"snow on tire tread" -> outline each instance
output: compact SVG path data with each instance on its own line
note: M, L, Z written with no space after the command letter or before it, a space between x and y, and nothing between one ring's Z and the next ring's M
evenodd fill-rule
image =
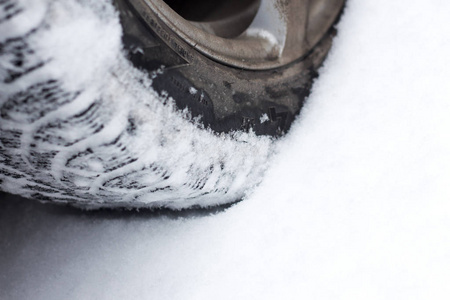
M248 189L259 183L272 153L272 141L268 138L257 137L250 133L215 134L190 120L188 111L179 112L175 107L173 99L158 95L151 87L152 78L133 67L125 58L121 43L121 29L117 14L109 1L81 0L0 0L0 182L2 190L43 201L66 203L85 208L116 207L167 207L177 209L195 205L210 206L226 203L242 198Z

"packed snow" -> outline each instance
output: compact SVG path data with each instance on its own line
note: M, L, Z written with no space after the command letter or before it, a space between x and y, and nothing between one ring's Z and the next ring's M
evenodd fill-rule
M178 214L167 212L86 212L39 204L33 201L8 198L1 202L0 217L0 299L396 299L448 299L450 295L450 106L450 23L448 19L450 2L437 0L424 1L350 0L338 27L339 33L306 106L287 137L277 144L278 155L274 157L262 183L241 202L225 210L214 213L187 212Z

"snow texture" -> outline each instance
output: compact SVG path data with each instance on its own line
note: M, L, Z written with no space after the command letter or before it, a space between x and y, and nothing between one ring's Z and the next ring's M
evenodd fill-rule
M0 299L320 299L444 299L450 298L450 84L450 42L449 1L389 0L349 0L333 48L302 114L284 141L278 144L279 151L262 182L247 199L216 215L197 217L135 213L82 213L24 201L4 201L0 210L1 254Z
M193 120L189 121L188 111L178 112L172 99L164 95L159 96L151 87L151 80L160 74L156 71L151 78L137 70L127 61L122 50L120 25L118 15L109 1L84 0L10 0L0 2L0 11L10 17L0 17L0 130L0 182L2 190L32 198L72 204L83 208L112 207L170 207L175 209L192 206L211 206L239 200L245 195L246 191L259 183L272 153L271 140L265 137L256 137L253 133L215 134L202 128Z

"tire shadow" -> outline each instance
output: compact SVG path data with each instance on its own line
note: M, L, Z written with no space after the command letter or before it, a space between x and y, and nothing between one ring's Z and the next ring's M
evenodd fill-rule
M153 219L164 218L169 219L192 218L199 218L219 214L224 212L241 201L241 199L232 203L205 208L195 206L191 208L179 210L173 210L166 208L149 209L145 208L134 209L119 208L111 209L111 208L91 210L85 210L73 207L69 205L65 205L49 203L42 203L32 199L28 199L7 193L0 192L0 220L7 214L11 218L11 214L23 215L21 212L33 210L36 214L58 215L62 216L66 215L74 217L78 216L83 217L103 219Z
M5 193L0 192L0 269L2 273L0 277L0 299L26 299L30 297L20 296L21 290L28 291L51 287L50 277L61 283L71 286L72 282L83 282L85 272L94 272L95 268L117 268L123 267L110 262L114 261L131 263L140 257L126 256L143 247L148 247L151 253L157 253L172 243L178 248L182 248L183 234L195 229L208 231L208 227L198 226L197 220L225 212L232 204L206 209L195 208L176 211L165 209L116 210L106 209L87 211L64 205L44 203Z

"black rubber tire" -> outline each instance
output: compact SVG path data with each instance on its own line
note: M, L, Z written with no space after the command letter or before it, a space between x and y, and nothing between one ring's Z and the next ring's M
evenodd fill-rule
M314 79L331 46L331 41L336 32L333 27L325 34L320 42L305 56L285 66L274 69L254 71L235 68L217 62L207 57L182 40L154 14L146 12L144 18L125 0L115 0L115 4L120 12L122 25L124 29L123 42L128 51L128 57L136 67L151 73L164 66L163 70L153 81L153 88L160 93L164 91L174 98L179 109L188 108L194 117L200 116L203 125L217 132L226 132L242 130L247 131L252 130L258 135L279 136L286 132L302 107L305 99L309 94ZM196 92L192 93L192 87Z
M258 137L254 134L278 136L288 129L308 93L313 79L330 46L334 31L330 30L307 57L279 69L267 71L246 71L222 65L196 52L156 20L153 29L146 26L123 0L113 2L121 15L122 27L110 0L0 0L0 186L3 191L46 202L68 204L89 209L108 207L148 208L163 207L178 209L195 206L208 207L237 201L246 195L246 191L260 182L273 152L273 139L266 136ZM145 72L137 71L124 56L120 41L121 27L127 54L132 63ZM91 32L91 38L86 41L83 34ZM202 125L197 122L195 116L201 116Z

